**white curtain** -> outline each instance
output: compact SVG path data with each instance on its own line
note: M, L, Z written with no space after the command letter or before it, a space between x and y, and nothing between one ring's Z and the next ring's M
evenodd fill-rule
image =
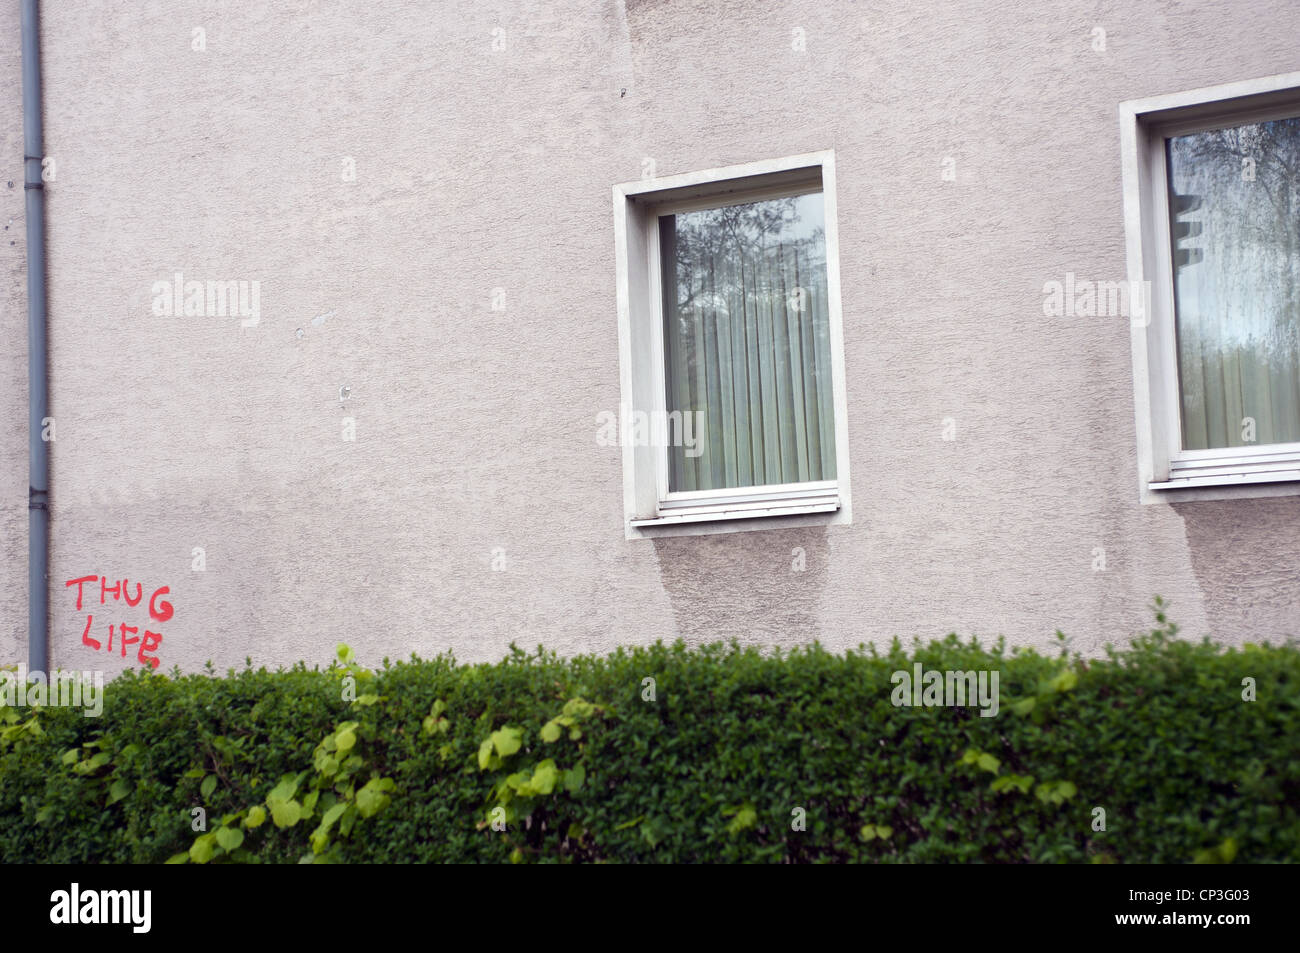
M704 431L697 457L684 446L669 447L670 490L703 490L828 480L835 477L835 442L824 236L821 194L660 217L668 411L703 412Z
M1168 165L1171 194L1179 368L1185 450L1300 442L1300 118L1207 131L1168 140ZM1200 226L1199 234L1179 236L1178 224ZM1200 204L1178 215L1177 208Z

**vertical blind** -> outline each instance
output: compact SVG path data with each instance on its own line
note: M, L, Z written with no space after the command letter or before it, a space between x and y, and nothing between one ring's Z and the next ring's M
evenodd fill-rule
M1286 119L1172 137L1167 142L1179 370L1184 448L1195 450L1300 441L1300 119Z
M659 217L667 402L668 413L697 414L702 426L697 449L678 444L668 448L670 491L710 490L830 480L835 478L835 437L822 194L818 193Z

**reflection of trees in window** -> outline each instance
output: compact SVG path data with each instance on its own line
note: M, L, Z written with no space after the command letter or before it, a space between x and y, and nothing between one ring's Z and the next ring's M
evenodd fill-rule
M667 329L669 409L704 411L706 424L705 453L695 461L671 452L673 489L704 489L832 479L834 475L834 438L826 280L825 240L820 193L664 216L660 231L672 230L663 247L665 316Z
M1201 196L1202 207L1181 217L1202 223L1201 235L1188 241L1203 251L1202 260L1176 268L1177 327L1185 448L1194 449L1242 445L1242 418L1255 418L1257 443L1300 442L1300 119L1288 119L1202 132L1169 139L1170 187L1173 194Z

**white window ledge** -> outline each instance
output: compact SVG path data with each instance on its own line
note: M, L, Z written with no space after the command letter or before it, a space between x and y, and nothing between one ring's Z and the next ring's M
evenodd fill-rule
M1232 487L1253 484L1280 484L1300 481L1300 444L1278 444L1255 447L1238 447L1229 451L1225 449L1184 451L1171 460L1167 479L1148 482L1148 490L1162 491L1208 487Z
M714 521L774 517L834 512L840 509L840 501L836 498L829 501L774 505L766 503L727 505L668 513L655 518L630 520L631 525L638 528L647 528Z
M1265 472L1231 473L1191 477L1180 477L1161 482L1148 483L1149 490L1159 491L1208 487L1235 486L1265 483L1280 483L1300 481L1300 469L1290 469Z

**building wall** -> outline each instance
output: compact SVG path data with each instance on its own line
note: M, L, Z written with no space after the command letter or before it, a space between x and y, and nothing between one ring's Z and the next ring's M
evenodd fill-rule
M544 3L410 2L92 1L43 5L46 151L57 163L47 190L53 454L52 661L61 667L116 669L135 660L82 645L87 613L102 643L109 623L160 631L163 668L326 661L343 641L366 663L452 649L461 660L498 659L511 641L577 654L672 637L793 645L816 639L831 647L951 631L1042 647L1059 626L1087 653L1148 625L1150 596L1162 593L1188 634L1236 642L1293 635L1300 629L1300 498L1139 505L1129 330L1125 318L1044 318L1042 285L1070 273L1099 280L1125 279L1117 105L1125 99L1299 70L1300 7L1288 2L855 4L558 0ZM623 535L621 449L597 445L596 414L619 406L611 184L640 177L647 158L662 175L825 149L835 149L854 507L852 525L628 542ZM2 462L0 658L23 659L26 627L26 376L18 3L0 3L0 113L6 201L0 368ZM179 272L188 280L259 281L260 319L155 316L151 286ZM81 612L66 581L91 574L143 584L144 602L133 609L88 587ZM175 615L155 625L144 607L162 585ZM343 417L355 419L355 441L342 440Z
M4 204L0 211L0 341L0 396L5 412L0 414L0 566L0 589L6 596L0 603L0 661L17 662L26 658L27 602L28 402L26 363L26 250L24 238L23 141L21 97L21 58L18 2L0 3L0 120L0 193Z

